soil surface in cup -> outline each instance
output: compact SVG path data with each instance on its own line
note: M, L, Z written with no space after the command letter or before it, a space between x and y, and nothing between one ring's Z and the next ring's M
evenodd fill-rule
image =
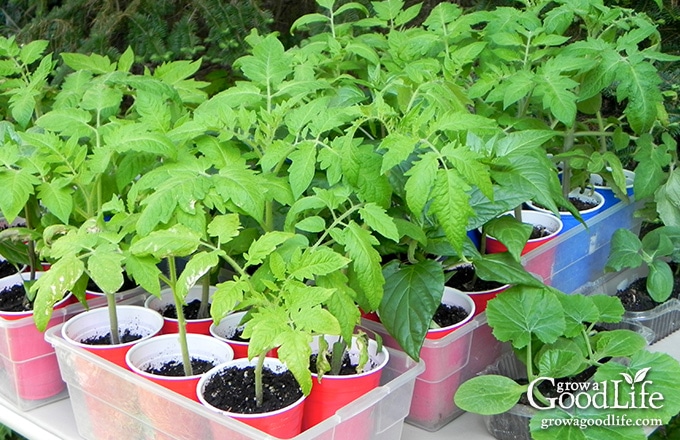
M108 333L83 339L80 340L80 343L88 345L113 345L111 339L111 334L109 331ZM129 329L125 329L125 330L121 332L119 337L121 344L132 342L143 338L145 336L134 332Z
M445 284L450 287L466 292L478 292L496 289L502 286L504 284L494 281L487 281L475 276L475 270L473 265L463 265L457 267L453 270L447 272L447 276L450 276Z
M17 273L18 272L15 266L5 260L1 261L0 262L0 278L3 278Z
M24 287L21 283L4 288L0 293L0 311L9 312L24 312L32 310L32 305L28 300L26 296Z
M274 372L265 367L263 371L263 400L258 407L255 398L255 369L252 365L244 368L232 367L222 370L214 375L205 383L204 394L206 401L215 407L225 411L242 414L256 414L274 411L291 405L302 397L302 392L293 374L287 370L281 373Z
M650 310L661 304L652 299L646 288L647 276L636 280L625 288L616 292L616 296L620 299L625 310L636 312ZM676 278L670 298L680 298L680 279Z
M469 314L464 308L456 305L449 305L441 303L438 307L432 319L440 328L451 326L463 321Z
M201 301L199 299L195 299L183 306L184 315L186 319L198 319L198 316L201 305ZM161 315L167 318L173 319L177 319L177 310L174 304L169 304L160 311Z
M529 238L530 240L534 239L538 239L546 237L550 235L554 232L549 229L548 228L541 225L533 225L533 228Z
M244 329L243 327L238 327L234 329L232 334L228 334L224 337L232 341L241 342L247 343L250 340L242 337Z
M185 376L183 362L180 360L173 360L164 363L157 367L149 367L142 370L150 374L171 377L178 377ZM194 376L196 375L205 373L217 365L213 362L203 359L192 357L191 360L191 365Z
M596 201L583 199L577 196L570 196L569 200L579 212L585 211L593 208L597 207L598 203ZM559 212L570 212L564 207L559 207ZM544 209L548 209L545 207L537 203L534 203L535 206Z

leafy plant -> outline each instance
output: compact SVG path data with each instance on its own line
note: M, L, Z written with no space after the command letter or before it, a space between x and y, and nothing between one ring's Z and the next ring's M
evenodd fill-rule
M680 243L680 228L673 226L662 226L649 232L641 239L629 230L623 229L616 230L612 237L610 254L606 265L606 269L618 271L628 268L647 267L649 271L646 283L647 291L654 301L661 303L665 301L670 297L673 288L675 275L667 262L672 261L680 261L678 251Z
M482 375L463 383L456 392L455 401L461 409L487 415L503 413L513 407L530 387L537 405L546 408L551 407L551 401L539 388L540 384L553 379L573 377L589 368L594 370L593 381L597 382L621 380L621 377L636 378L646 375L661 394L671 396L677 392L678 384L665 380L680 371L680 364L667 354L646 352L646 339L631 330L623 329L603 331L596 325L620 322L624 310L618 298L604 295L583 296L578 294L567 295L549 288L513 287L489 302L487 308L487 318L497 340L511 343L516 355L526 365L525 378L511 378L500 375ZM578 424L566 424L558 428L541 429L541 420L549 418L564 418L595 419L611 413L611 407L600 410L592 407L567 411L559 406L539 411L532 417L530 425L533 439L560 439L583 433ZM664 400L664 406L652 414L666 421L678 412L680 402ZM646 438L641 428L620 427L622 434L629 438ZM650 410L631 408L626 410L626 415L631 418L648 416ZM604 436L603 431L617 428L589 426L588 433L594 438ZM517 379L526 379L528 384L518 383ZM606 401L610 403L613 396L606 396ZM629 402L630 396L622 400Z

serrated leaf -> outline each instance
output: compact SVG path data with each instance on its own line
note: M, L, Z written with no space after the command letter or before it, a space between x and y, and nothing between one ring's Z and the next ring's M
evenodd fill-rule
M253 48L253 55L244 56L240 58L234 63L235 67L239 67L246 77L255 82L274 88L280 84L292 71L291 62L291 55L285 52L284 47L274 34L270 34L266 37L261 39Z
M580 371L583 361L583 356L573 351L569 350L550 349L545 351L541 356L537 363L539 376L548 377L559 378L572 376Z
M311 355L311 345L312 337L308 334L304 332L292 331L281 332L277 342L281 342L278 351L278 358L285 363L288 368L294 375L303 393L307 395L311 392L312 384L312 380L309 368L309 359Z
M72 108L66 109L55 109L46 113L35 122L37 126L68 136L83 137L89 137L95 134L94 129L88 125L92 117L90 113L84 110Z
M82 261L74 256L61 258L61 259L51 266L50 270L46 271L36 282L31 288L33 292L37 292L33 307L34 311L33 316L35 324L40 331L45 331L52 315L53 306L64 297L65 293L76 284L84 271L84 265Z
M341 269L347 266L351 261L329 248L325 247L321 247L311 251L307 251L303 252L302 257L297 261L291 262L289 267L290 275L294 278L302 281L306 279L312 280L317 276L322 276Z
M60 220L65 224L69 224L69 218L73 210L73 198L71 194L70 188L59 182L54 181L50 182L45 182L38 187L38 195L43 205Z
M126 255L124 262L126 271L134 281L146 291L160 298L160 278L161 272L157 265L158 264L158 260L150 256L142 257L131 255Z
M615 296L610 296L602 294L598 294L594 295L591 295L590 298L598 310L599 318L592 322L613 323L620 322L625 311L625 310L619 298Z
M602 359L608 357L616 357L631 356L645 347L648 343L643 336L630 330L621 329L600 332L592 338L592 343L594 352L593 359Z
M47 48L49 42L45 40L35 40L21 46L19 57L25 65L29 65L38 60L43 53Z
M201 278L207 274L218 265L219 261L218 251L214 251L210 252L200 252L192 256L185 266L177 281L176 285L175 294L180 298L186 298L186 296L190 290Z
M414 163L413 167L404 174L409 177L405 185L406 197L406 201L409 208L415 215L422 215L426 205L430 198L430 194L435 182L437 175L438 163L436 153L425 153L420 160Z
M383 174L394 167L406 160L414 150L417 144L417 139L404 133L397 131L389 134L381 141L379 148L386 150L383 156L383 160L381 168L381 174Z
M519 349L527 346L531 338L535 337L545 343L553 343L563 334L566 326L561 304L554 294L543 288L523 287L512 287L489 302L486 311L489 324L493 329L494 337L503 342L511 342L514 347Z
M317 152L315 143L310 141L298 144L296 149L288 156L292 163L289 169L288 175L291 188L294 198L297 199L302 195L312 182L316 168L316 154Z
M566 325L565 336L571 338L581 334L584 324L588 324L599 321L600 313L592 298L581 295L556 295L561 303L564 311ZM552 376L555 377L563 377L561 376Z
M260 265L278 246L295 236L294 234L278 231L271 231L261 236L250 245L247 254L244 255L248 266Z
M439 169L432 190L432 201L430 209L436 216L447 238L456 251L462 254L463 243L466 241L468 220L474 213L469 204L469 196L467 192L470 188L456 173L454 170L447 170Z
M235 310L237 306L243 299L244 294L247 290L247 282L240 280L231 280L218 284L217 284L215 293L213 295L211 306L211 315L216 325L219 325L220 321L230 313Z
M116 246L110 245L97 247L87 260L87 269L92 279L103 292L112 294L118 292L124 283L122 268L123 255Z
M412 265L405 265L394 270L386 268L384 293L380 308L381 321L387 330L397 341L402 349L414 359L419 359L421 348L431 322L432 318L440 303L444 289L444 274L441 264L431 260L424 260Z
M208 225L207 231L210 236L218 238L220 244L225 244L238 235L242 227L240 221L238 214L233 214L216 215Z
M612 236L609 256L606 264L607 268L619 271L626 267L637 267L641 265L643 261L640 252L642 248L642 244L639 238L634 233L627 229L618 228Z
M368 203L359 209L359 213L361 217L368 226L385 237L399 243L400 236L396 226L391 216L389 216L385 210L379 206L373 203Z
M7 221L11 223L15 220L26 204L30 196L34 193L34 189L33 185L37 185L41 182L26 169L15 170L8 168L0 170L0 187L4 189L0 193L0 210Z
M167 229L153 231L132 244L130 250L135 256L145 256L150 255L161 259L171 257L180 257L190 255L197 249L200 244L200 238L198 234L192 230L182 225L178 224Z
M383 286L385 282L380 265L381 260L380 253L372 246L380 243L369 232L363 229L352 220L338 237L352 261L352 267L357 277L358 283L369 304L371 310L376 310L380 304L382 298Z

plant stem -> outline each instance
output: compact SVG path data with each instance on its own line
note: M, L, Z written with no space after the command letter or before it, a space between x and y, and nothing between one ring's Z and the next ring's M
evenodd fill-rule
M178 296L176 292L177 280L177 272L175 258L173 257L167 257L170 281L170 285L173 295L178 322L180 347L181 351L183 366L185 376L193 376L193 371L188 350L187 334L186 329L186 321L183 308L184 303L183 299Z
M571 186L570 179L571 181L571 173L569 161L565 160L563 163L562 178L562 188L563 196L568 199ZM575 131L575 123L568 130L564 139L563 146L563 152L567 153L573 148L575 139L574 135Z
M202 278L202 286L201 305L199 309L198 316L199 319L207 318L209 315L209 305L210 297L209 299L210 285L210 274L206 273Z
M257 407L261 407L263 400L263 382L262 378L265 358L266 358L266 352L262 352L258 357L258 358L255 370L255 385L256 403Z
M105 293L107 301L107 305L109 318L111 341L112 345L116 345L120 344L119 329L115 296L115 294L111 293Z

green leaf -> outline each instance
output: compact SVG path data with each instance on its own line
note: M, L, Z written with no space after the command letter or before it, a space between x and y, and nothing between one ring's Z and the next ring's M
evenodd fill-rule
M171 257L180 257L190 255L197 249L200 244L200 238L198 234L192 230L182 225L178 224L167 229L154 231L135 242L131 245L130 250L134 256L145 256L150 255L161 259Z
M21 46L19 57L22 62L26 65L30 65L31 64L40 58L48 46L49 42L45 40L35 40Z
M482 156L466 147L451 148L447 146L442 149L442 152L460 174L469 184L477 186L487 198L493 199L493 188L491 180L489 166L482 162Z
M599 317L597 320L591 322L613 323L617 323L621 321L625 310L619 298L615 296L610 296L603 294L590 295L591 300L598 309Z
M264 217L265 201L265 196L262 190L262 183L257 175L243 165L228 165L220 170L220 174L213 177L217 192L226 200L232 200L236 206L240 208L258 222L262 222Z
M326 301L325 305L330 313L337 318L340 326L342 337L350 341L356 325L360 322L361 314L352 296L353 292L350 288L346 286L347 282L347 277L341 273L334 273L330 278L334 277L341 280L341 283L346 287L336 289L331 297ZM320 277L317 281L320 286L337 285L333 280L327 282L327 277Z
M148 131L143 124L128 124L121 125L104 136L104 140L106 144L120 152L134 151L142 153L148 153L172 159L176 158L177 153L176 148L168 137L161 133Z
M454 170L445 170L441 169L437 171L437 176L432 191L432 199L431 210L436 216L447 238L456 251L462 254L462 248L467 236L467 228L468 220L474 213L469 204L469 196L467 192L470 188L457 174Z
M20 126L24 128L28 126L31 120L36 104L36 94L31 88L22 88L14 91L9 101L10 107L10 113Z
M631 356L646 347L647 343L646 339L641 335L630 330L622 329L600 332L592 338L593 349L594 349L593 359L601 359L609 357L616 357Z
M359 148L347 147L343 150L343 158L342 169L346 179L350 184L356 188L357 194L363 202L372 202L385 208L390 207L392 189L387 176L381 174L380 172L382 165L382 156L374 152L372 148L368 145Z
M618 101L629 99L624 112L631 127L637 134L648 132L654 124L657 118L657 107L663 100L659 86L661 80L656 69L652 64L645 62L635 62L632 57L627 57L620 65L616 72L616 78L619 82L616 90Z
M497 141L494 148L497 155L501 157L515 152L520 153L534 150L538 147L540 147L556 136L556 132L552 130L524 130L520 131L512 132Z
M369 232L363 229L352 220L339 236L334 236L345 249L352 261L351 266L357 277L358 283L365 296L371 311L377 309L382 299L383 286L385 282L380 265L381 260L380 253L372 246L380 243Z
M381 174L383 174L394 167L398 165L407 159L417 146L417 139L399 131L395 131L382 139L379 148L386 150L383 156L383 162L381 168Z
M430 197L430 193L437 177L438 162L436 153L425 153L420 160L414 163L413 167L404 174L409 178L405 185L406 197L406 201L409 208L414 214L419 215L423 212Z
M359 209L359 214L366 224L385 237L399 243L400 236L396 226L391 216L389 216L383 208L373 203L368 203Z
M584 360L581 354L571 350L549 349L542 353L537 363L539 369L538 376L557 378L568 377L579 373Z
M277 247L294 236L294 234L278 231L271 231L263 235L253 242L244 256L246 260L247 266L252 266L261 264Z
M101 74L113 72L115 69L115 63L111 63L108 57L102 56L94 53L89 55L87 55L76 53L62 53L61 56L65 64L75 70L88 70L94 73Z
M505 376L491 375L485 375L469 379L459 387L454 396L455 404L462 410L483 415L490 415L503 413L511 409L519 400L522 394L526 391L527 387L518 384L513 380Z
M0 193L0 210L7 221L12 223L23 209L29 198L34 192L33 185L37 185L41 182L29 172L31 171L24 168L17 170L6 168L0 171L0 187L4 189Z
M432 260L424 260L411 265L389 267L384 270L385 276L384 294L380 307L381 321L387 330L397 341L402 349L414 359L419 359L420 350L435 312L441 301L444 288L444 275L442 265Z
M312 380L309 368L309 359L311 355L311 345L312 337L308 334L304 332L290 331L280 333L278 340L280 344L278 351L278 358L285 363L288 368L293 374L297 380L303 393L307 395L311 392L312 384Z
M312 182L316 169L316 154L317 152L315 143L310 141L298 144L296 150L289 154L289 158L292 162L288 175L294 198L297 199L302 195Z
M73 210L73 198L70 190L70 186L66 186L63 182L53 181L51 182L45 182L38 186L38 195L43 205L60 220L65 224L68 224L70 216Z
M296 228L303 231L315 233L325 230L326 226L326 222L322 217L316 216L311 216L303 219L295 224Z
M51 266L50 270L46 271L36 282L31 288L32 292L37 292L33 307L34 311L33 317L37 328L41 331L45 331L52 315L53 307L56 303L62 299L68 290L74 286L84 272L84 266L82 261L74 256L68 256L61 259Z
M235 67L240 68L247 78L257 83L273 88L277 87L292 72L291 59L291 55L285 52L284 47L273 33L261 39L253 48L253 54L239 58L234 64Z
M489 324L493 329L494 337L503 342L511 342L513 346L518 349L526 347L534 336L544 343L553 343L563 334L566 326L564 315L561 305L555 294L543 288L521 286L508 289L488 303L486 312Z
M211 304L211 315L216 325L219 325L220 321L230 313L234 311L237 305L243 300L244 294L247 290L248 286L246 281L240 280L232 280L217 284L216 289Z
M220 244L225 244L229 242L238 235L241 228L240 220L238 214L232 214L216 215L208 225L207 231L210 236L218 238Z
M293 260L289 267L290 275L294 278L302 281L306 279L313 280L316 276L325 275L343 268L347 266L351 261L329 248L325 247L321 247L311 251L305 251L298 261Z
M507 253L496 253L494 254L486 254L474 259L473 261L477 275L482 279L490 281L496 281L504 284L523 285L538 287L543 287L543 283L528 272L524 268L517 260Z
M673 272L668 264L662 260L654 260L649 266L649 272L646 285L648 293L656 302L660 303L666 301L670 296L672 292L674 283L674 277Z
M619 228L612 235L610 251L606 265L607 268L619 271L627 267L631 268L638 267L644 262L640 253L642 249L642 244L637 235L627 229Z
M557 295L558 300L561 302L565 316L566 328L564 333L566 337L572 338L581 334L585 324L599 322L600 312L592 298L581 295L574 294L572 295ZM561 376L552 376L555 377L563 377Z
M89 137L94 135L94 129L88 125L92 117L90 113L84 110L72 108L66 109L55 109L46 113L35 122L37 126L68 136L83 137Z
M103 292L112 294L118 292L122 286L124 282L122 271L122 264L124 257L116 245L105 245L95 248L87 261L87 269L89 274L92 279Z
M192 256L181 273L177 281L175 293L179 298L185 298L191 288L204 276L219 264L219 251L206 252L200 252Z
M533 226L529 224L523 223L518 220L512 215L504 215L488 222L484 227L484 232L504 244L515 260L519 261L521 255L527 242L531 235L533 230Z
M157 265L159 260L149 256L142 257L133 255L126 255L124 262L126 271L134 281L146 291L160 298L160 278L161 272Z

